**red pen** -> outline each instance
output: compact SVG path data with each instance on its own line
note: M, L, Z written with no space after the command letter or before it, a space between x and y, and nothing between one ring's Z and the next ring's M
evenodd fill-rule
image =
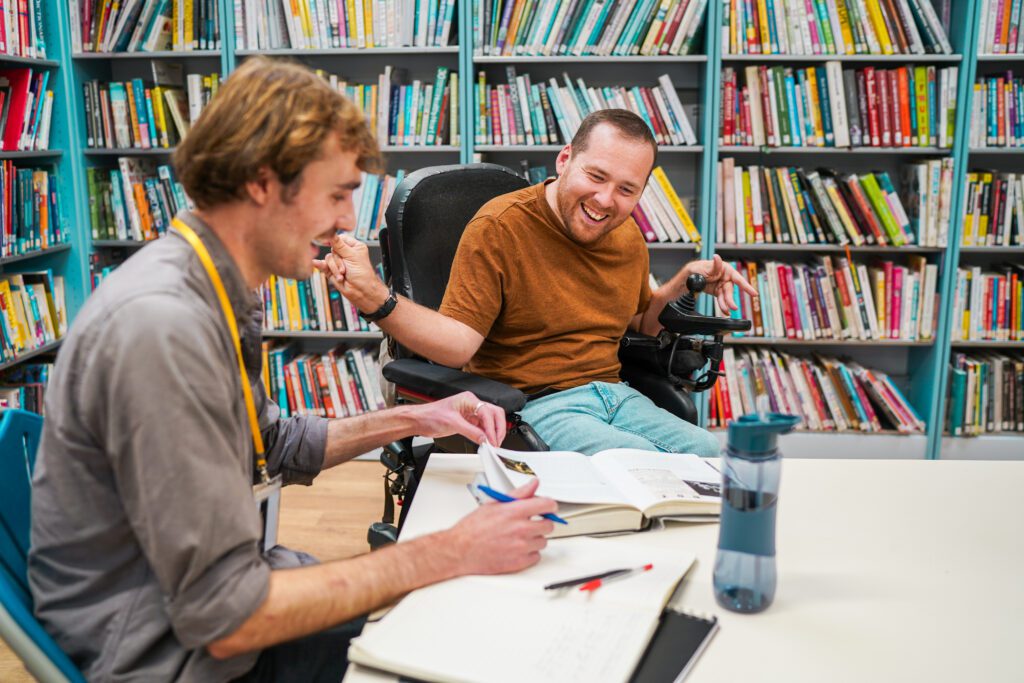
M599 588L606 583L612 581L624 578L639 573L646 572L653 568L653 564L648 564L643 566L625 570L601 578L597 578L587 582L580 587L580 591L593 591Z

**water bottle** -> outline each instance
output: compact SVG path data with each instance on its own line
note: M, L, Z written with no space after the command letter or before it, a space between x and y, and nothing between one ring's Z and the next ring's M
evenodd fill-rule
M775 520L781 468L781 455L777 448L778 435L790 432L800 420L797 416L762 412L745 415L729 424L728 440L722 462L723 482L720 530L713 580L716 601L722 606L735 612L756 613L765 609L773 602L776 586L775 543Z

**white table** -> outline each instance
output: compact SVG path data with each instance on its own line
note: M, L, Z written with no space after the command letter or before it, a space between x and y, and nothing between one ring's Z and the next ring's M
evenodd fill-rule
M738 615L716 606L711 588L718 524L681 526L654 532L666 542L686 544L697 555L697 563L673 599L673 605L715 613L722 627L688 678L687 683L751 681L1024 681L1024 472L1024 462L793 460L784 462L778 514L777 545L778 587L775 602L764 614ZM446 528L476 505L465 487L479 467L476 456L433 455L402 534L403 540ZM352 666L344 682L393 680Z

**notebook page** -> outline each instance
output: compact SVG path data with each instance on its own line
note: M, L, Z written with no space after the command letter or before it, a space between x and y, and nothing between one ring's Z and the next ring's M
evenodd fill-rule
M479 451L485 472L489 482L496 478L492 471L499 468L502 475L508 479L513 487L521 486L535 476L541 480L537 495L552 498L561 502L574 503L625 503L623 496L590 462L588 457L578 453L568 452L523 452L482 445Z
M639 536L616 538L568 538L550 542L539 564L515 575L465 577L417 591L404 599L388 616L353 642L349 657L355 662L429 680L460 681L513 681L626 680L641 656L663 608L679 580L693 563L693 554L679 548L662 546ZM654 569L606 585L591 594L577 590L545 591L543 585L610 570L648 564Z

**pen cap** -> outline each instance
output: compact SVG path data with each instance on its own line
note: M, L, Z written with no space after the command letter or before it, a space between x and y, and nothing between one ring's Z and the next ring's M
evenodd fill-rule
M753 458L770 456L776 453L778 436L791 432L800 421L800 417L778 413L769 413L763 414L751 413L734 420L728 426L728 446L735 454Z

